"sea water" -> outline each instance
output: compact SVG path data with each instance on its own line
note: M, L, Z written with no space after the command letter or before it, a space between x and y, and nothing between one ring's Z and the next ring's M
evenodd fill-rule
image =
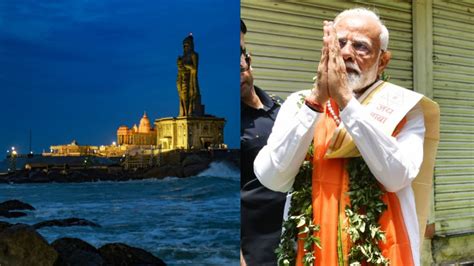
M62 227L47 227L39 230L49 243L60 237L74 237L79 238L97 247L114 242L121 242L131 246L143 248L164 260L169 265L239 265L240 218L239 181L240 173L221 163L212 163L210 168L197 176L186 178L169 177L162 179L151 179L139 181L117 182L23 184L0 184L0 201L16 199L29 203L35 207L36 211L28 211L28 216L12 219L0 218L3 222L32 224L51 219L61 219L73 217L86 219L99 224L100 228L84 226Z

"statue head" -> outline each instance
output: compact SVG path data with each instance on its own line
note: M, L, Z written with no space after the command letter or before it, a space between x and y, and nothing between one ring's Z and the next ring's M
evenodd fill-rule
M185 54L194 51L194 45L193 36L191 32L183 41L183 49Z

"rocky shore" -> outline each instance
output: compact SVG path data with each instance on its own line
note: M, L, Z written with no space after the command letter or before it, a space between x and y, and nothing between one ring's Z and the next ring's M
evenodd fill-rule
M135 169L125 169L120 166L94 167L93 166L76 168L75 169L55 166L46 168L26 169L18 170L12 173L0 176L0 183L42 183L55 182L59 183L72 182L120 181L124 181L145 179L152 178L177 177L181 178L193 176L207 169L212 162L219 163L224 163L233 168L239 169L240 159L240 154L237 152L215 156L205 153L190 154L185 156L182 156L176 160L163 163L159 166Z
M111 265L131 266L134 265L157 265L155 266L167 265L164 261L150 253L142 249L129 246L123 243L109 243L97 248L82 240L77 238L61 238L57 239L50 244L35 230L47 226L86 226L101 227L98 224L81 218L69 218L65 219L44 221L31 225L16 223L16 224L0 221L0 265L9 265L28 266L32 265L57 266L88 266ZM12 200L0 203L0 216L10 218L7 213L18 212L27 215L24 211L35 211L34 207L26 203L16 200Z

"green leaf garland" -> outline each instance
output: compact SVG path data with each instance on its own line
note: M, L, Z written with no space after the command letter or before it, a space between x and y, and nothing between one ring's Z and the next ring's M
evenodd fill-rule
M346 231L350 237L352 244L349 254L349 265L361 265L360 263L365 261L370 265L389 265L388 259L383 256L378 246L379 241L385 241L385 234L380 228L378 221L383 211L388 208L381 198L384 193L377 181L361 156L350 160L347 168L349 175L349 194L351 206L346 206L345 213L349 221L349 225Z
M383 212L387 207L381 198L384 193L362 157L350 159L347 167L349 178L349 194L351 206L346 206L345 213L350 224L345 230L349 236L352 243L348 259L351 266L361 265L361 262L366 262L370 265L389 265L388 259L383 256L378 246L378 241L385 241L385 234L380 228L378 220ZM282 234L279 245L275 251L279 266L292 266L296 264L296 255L297 239L304 240L304 250L303 265L312 266L316 259L314 252L314 247L321 248L320 238L313 236L321 228L313 223L312 196L312 169L313 145L311 144L308 153L309 160L305 160L296 175L287 220L283 222ZM303 104L305 96L301 93L298 108ZM339 252L342 257L342 245Z
M291 200L291 205L288 214L288 219L283 222L283 230L279 245L275 252L277 255L278 265L285 266L295 265L296 261L296 253L297 239L304 240L304 250L303 265L308 266L313 265L315 260L314 246L320 247L320 240L313 234L319 230L319 225L313 224L312 197L311 181L312 177L312 164L308 161L304 161L299 172L295 178Z

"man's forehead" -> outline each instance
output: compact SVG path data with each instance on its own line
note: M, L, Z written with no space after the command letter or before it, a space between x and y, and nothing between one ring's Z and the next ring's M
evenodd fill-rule
M335 26L338 33L341 30L345 30L353 32L363 32L369 35L379 35L381 30L380 25L374 18L367 16L363 16L365 15L359 16L350 15L340 19Z
M361 40L363 39L367 42L371 42L374 40L378 40L380 35L381 30L380 25L376 20L370 17L366 16L347 16L338 21L336 27L336 31L338 38L346 38L350 34L352 38L356 37Z

